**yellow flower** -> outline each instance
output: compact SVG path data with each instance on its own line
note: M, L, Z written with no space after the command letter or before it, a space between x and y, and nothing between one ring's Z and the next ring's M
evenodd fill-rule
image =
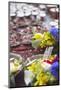
M48 81L48 77L49 76L45 75L42 77L42 81L45 83L49 82Z
M39 85L46 85L49 79L47 75L45 75L45 72L41 72L37 75L36 80L37 78L36 84Z
M36 33L33 37L34 38L31 38L37 40L35 39L40 39L44 36L40 33Z
M44 73L44 69L41 67L41 63L42 62L38 61L31 64L31 65L27 67L28 70L33 72L33 73L35 76L36 81L34 82L34 86L41 85L46 85L49 79L49 77L45 71Z
M40 80L41 77L43 77L43 73L42 72L38 74L36 78L38 80Z
M35 63L32 63L31 65L26 68L34 73L35 71Z

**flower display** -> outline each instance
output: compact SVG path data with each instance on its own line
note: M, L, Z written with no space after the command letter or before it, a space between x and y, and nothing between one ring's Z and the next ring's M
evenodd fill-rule
M32 83L33 86L48 85L49 82L50 84L56 81L58 79L54 76L57 76L57 72L56 71L57 67L55 67L59 65L56 63L51 65L51 69L50 70L46 70L45 72L45 70L42 66L42 64L41 59L36 59L38 60L34 60L36 61L31 64L32 65L27 66L27 70L31 71L34 75L34 79ZM52 57L51 56L51 58L52 58Z
M55 44L55 40L53 36L52 36L50 32L44 32L43 34L39 33L37 33L33 36L32 41L32 45L35 49L36 46L36 48L41 47L42 48L47 46L51 46Z

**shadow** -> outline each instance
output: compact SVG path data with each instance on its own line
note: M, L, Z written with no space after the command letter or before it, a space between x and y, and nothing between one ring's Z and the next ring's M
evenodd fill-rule
M8 88L8 85L4 85L4 87Z

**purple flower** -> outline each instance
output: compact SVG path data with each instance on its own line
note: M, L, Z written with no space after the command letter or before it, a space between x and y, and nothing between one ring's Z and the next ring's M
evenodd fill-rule
M58 40L59 36L58 30L59 32L58 28L57 28L54 26L52 26L50 30L49 30L53 37L57 40Z
M50 71L54 77L55 76L58 80L59 76L59 62L57 61L53 63L50 69Z

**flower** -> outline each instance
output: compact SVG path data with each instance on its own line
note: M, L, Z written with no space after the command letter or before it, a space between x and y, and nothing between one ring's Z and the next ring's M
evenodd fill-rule
M48 46L54 45L55 44L55 40L53 36L52 36L50 32L44 32L43 34L39 33L36 33L33 37L31 43L32 43L32 47L36 48L41 47L42 48Z
M55 64L51 64L52 66L47 70L46 70L42 67L43 65L42 61L41 63L40 60L39 61L38 59L29 66L27 66L27 70L31 71L34 75L34 77L32 83L33 86L44 85L50 84L49 83L49 82L53 83L56 79L54 75L58 74L56 73L56 69L55 69L57 65L56 61ZM51 58L52 58L52 57L51 56ZM42 64L42 65L41 66L41 64Z
M36 33L33 37L32 39L34 40L35 39L41 39L43 36L44 35L40 33Z
M34 74L35 70L35 63L32 63L31 65L27 67L28 70L33 72Z
M57 28L53 26L52 28L51 26L50 32L55 39L58 40L59 35L58 30Z
M27 67L28 70L33 72L34 74L38 74L40 72L38 71L43 71L43 68L41 66L40 61L35 61L35 62L31 64L31 65Z
M49 78L45 72L40 72L36 77L36 82L34 83L35 87L37 85L46 85L49 79Z
M59 65L58 61L57 61L53 63L50 69L50 71L54 77L56 77L58 80L59 74Z

